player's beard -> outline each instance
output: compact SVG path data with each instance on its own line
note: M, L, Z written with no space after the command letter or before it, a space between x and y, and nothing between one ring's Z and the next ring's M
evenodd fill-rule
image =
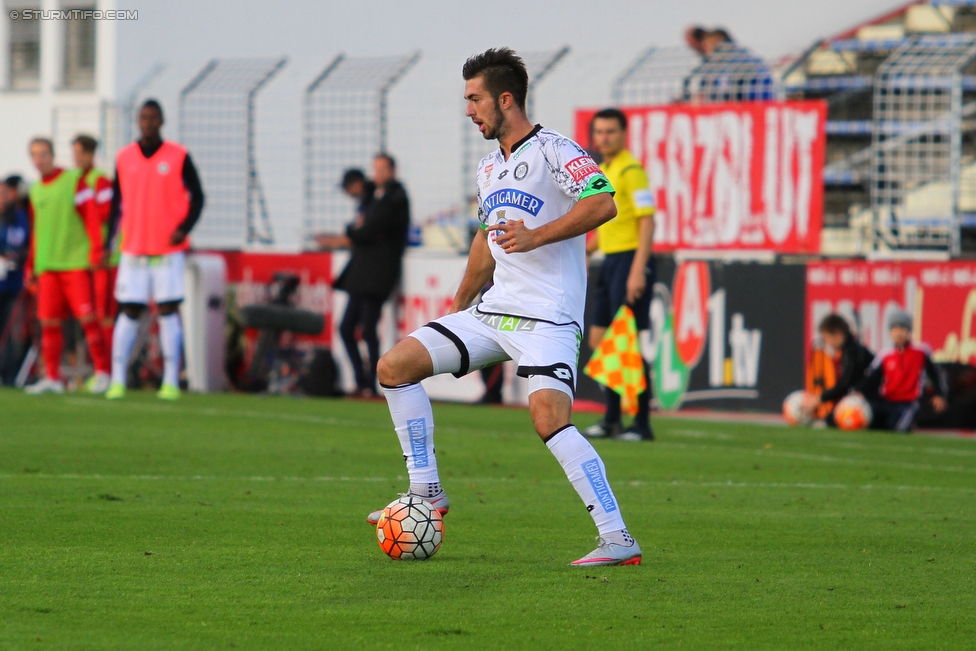
M504 115L501 110L498 102L496 99L493 103L493 113L491 121L485 120L483 123L485 128L483 132L483 139L488 140L499 139L504 133Z

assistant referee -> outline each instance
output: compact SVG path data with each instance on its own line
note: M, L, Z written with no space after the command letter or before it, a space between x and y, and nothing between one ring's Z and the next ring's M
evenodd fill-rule
M590 347L596 350L618 309L625 303L633 309L638 330L649 328L649 307L656 275L656 264L652 252L655 207L646 172L638 160L626 149L627 135L627 117L617 108L606 108L595 114L591 126L593 145L603 157L600 167L615 190L616 217L598 228L596 236L588 244L588 253L599 249L604 255L597 286L593 320L589 335ZM613 438L626 441L654 440L650 419L651 385L646 361L644 373L647 389L638 397L638 412L631 426L621 432L621 398L615 391L605 388L607 408L603 420L588 428L583 434L589 438Z

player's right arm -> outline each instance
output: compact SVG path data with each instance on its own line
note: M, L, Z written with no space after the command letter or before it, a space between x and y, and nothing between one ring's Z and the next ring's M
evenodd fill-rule
M472 242L467 265L464 276L457 291L449 313L453 313L465 310L473 303L487 283L491 280L496 265L489 248L487 234L484 229L479 229Z
M205 198L197 170L188 152L183 161L181 176L184 186L190 196L190 203L187 215L170 237L170 243L175 246L180 244L184 241L200 218Z
M24 282L29 291L33 294L36 289L36 279L34 273L35 246L36 242L35 213L32 200L28 199L29 242L26 260L24 264Z
M121 202L122 200L118 166L116 168L112 186L112 193L110 205L108 211L108 231L106 239L104 243L104 249L102 257L102 264L107 265L111 257L113 244L118 234L119 223L121 215Z

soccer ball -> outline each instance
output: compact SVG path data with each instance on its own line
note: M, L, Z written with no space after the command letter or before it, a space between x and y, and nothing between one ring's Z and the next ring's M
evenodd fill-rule
M789 394L786 398L783 403L782 411L784 419L791 425L796 426L805 426L810 424L813 419L813 414L809 410L805 409L804 404L808 394L802 390L798 390Z
M417 496L406 495L388 505L383 511L377 523L376 534L380 548L390 557L397 560L426 560L435 554L443 540L443 522L441 514L428 502Z
M850 394L839 401L834 411L834 419L840 429L847 430L858 430L867 428L871 423L873 415L870 405L862 396L855 394Z

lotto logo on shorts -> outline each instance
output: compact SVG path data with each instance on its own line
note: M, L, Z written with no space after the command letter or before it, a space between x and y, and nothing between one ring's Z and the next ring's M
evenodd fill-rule
M598 460L595 458L585 462L581 466L596 495L597 499L603 507L605 512L609 513L617 510L617 506L614 499L611 491L606 481Z
M572 176L575 182L579 182L594 173L601 173L600 168L590 156L582 156L568 162L564 167Z
M415 468L426 467L430 464L427 452L427 430L425 418L418 419L411 419L407 421L407 425L410 441L412 454Z

